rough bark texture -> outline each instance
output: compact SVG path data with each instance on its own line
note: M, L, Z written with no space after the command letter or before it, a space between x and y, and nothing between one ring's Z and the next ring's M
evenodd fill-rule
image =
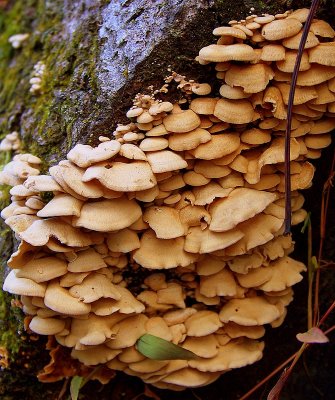
M202 46L213 42L212 31L215 26L226 23L231 19L240 19L251 13L250 7L255 7L253 13L282 11L289 7L310 6L308 1L272 2L268 1L186 0L114 0L18 0L0 2L0 67L0 137L14 130L20 131L26 150L43 158L45 168L59 161L75 143L96 143L99 135L110 136L117 123L126 122L124 115L136 93L147 91L149 86L160 88L168 68L204 82L209 68L197 65L193 60ZM267 333L264 359L256 365L229 373L208 387L176 394L168 391L157 391L161 399L236 399L299 347L294 335L306 328L306 282L296 289L296 301L289 309L288 318L283 327ZM9 370L0 371L0 399L8 400L56 399L63 383L41 386L34 377L36 373L48 360L47 353L43 351L44 341L29 341L18 327L20 319L10 308L10 298L0 292L0 344L11 349L14 360ZM330 399L334 390L334 357L327 356L335 347L329 345L324 349L314 348L305 356L311 380L301 367L288 384L282 399ZM141 381L120 375L105 387L93 382L82 390L82 399L133 399L144 391ZM319 195L322 187L321 171L326 175L332 153L330 148L319 163L316 187L308 196L307 206L317 217L319 203L314 196ZM47 66L42 93L38 96L29 95L29 81L33 67L40 60ZM30 39L22 49L14 51L8 43L8 36L25 32L31 33ZM3 226L1 234L2 242L3 266L13 246L11 234ZM322 303L322 312L329 305L333 278L325 276ZM332 23L334 13L332 1L322 2L320 14ZM298 246L303 254L306 243L300 234ZM329 257L334 257L333 239L329 243ZM259 393L252 398L259 399L267 397ZM334 226L328 235L334 239ZM5 156L1 155L0 163L5 163Z

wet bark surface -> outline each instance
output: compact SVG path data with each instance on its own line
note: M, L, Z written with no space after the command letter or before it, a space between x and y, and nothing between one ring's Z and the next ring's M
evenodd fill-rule
M152 85L156 90L161 87L169 68L192 79L207 83L211 67L199 65L193 60L201 47L214 42L212 32L214 27L253 13L276 13L292 7L310 6L308 1L278 2L261 1L191 0L129 0L115 1L93 0L19 0L0 3L0 49L0 137L14 130L20 131L25 150L44 158L44 169L64 158L68 150L76 143L96 143L99 135L110 136L118 123L126 122L125 113L132 104L132 99L138 92L147 93ZM266 347L263 359L255 365L227 373L216 382L206 387L177 393L152 389L161 400L175 399L232 400L238 398L299 348L295 335L306 329L307 280L295 287L295 298L282 327L268 330L265 337ZM48 353L44 350L45 340L27 336L22 327L22 318L11 308L8 296L0 295L0 331L8 333L6 337L15 354L9 369L0 370L0 398L4 400L58 399L64 383L42 384L37 381L36 374L48 361ZM331 399L335 390L335 353L333 341L327 345L313 346L307 353L286 386L281 400L306 400ZM142 381L118 373L110 383L104 386L94 381L87 384L81 391L80 399L145 399L150 397ZM307 210L312 210L315 250L317 252L319 217L322 187L329 171L334 147L324 152L323 158L316 163L317 171L313 188L305 192ZM331 269L322 273L321 290L321 314L333 302L334 274ZM40 60L47 66L41 93L36 97L29 93L29 82L33 67ZM325 258L334 260L334 247L335 237L333 208L329 217ZM2 227L2 276L6 261L13 248L11 234ZM7 41L13 33L31 33L27 45L18 50L12 49ZM296 257L306 262L306 237L296 229ZM320 15L331 23L335 14L333 1L326 1L321 4ZM251 399L263 399L275 381L270 381L263 391L259 391ZM166 100L174 100L179 95L172 91ZM61 398L67 399L68 393Z

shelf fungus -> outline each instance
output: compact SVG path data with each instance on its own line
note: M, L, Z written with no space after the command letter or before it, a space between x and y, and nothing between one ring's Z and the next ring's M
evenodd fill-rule
M301 280L306 266L288 256L293 250L292 237L283 235L284 211L284 141L289 85L307 9L274 16L253 17L213 30L219 41L201 49L197 58L200 64L214 63L218 81L215 95L210 95L211 86L187 81L175 73L172 78L187 95L188 100L181 104L159 101L149 95L136 95L133 107L126 113L130 123L116 127L112 140L104 136L97 148L78 143L68 154L67 159L50 168L49 174L39 175L40 159L26 154L16 155L0 174L0 181L11 186L12 203L0 213L21 243L8 262L11 270L4 283L3 290L22 296L23 308L30 319L29 329L41 335L53 335L60 345L72 348L72 357L87 365L101 365L136 376L158 387L176 390L209 384L226 371L256 362L262 357L264 326L280 326L293 296L292 286ZM293 109L290 161L292 178L292 221L299 224L305 218L304 199L299 191L311 185L315 167L309 161L321 156L322 149L330 144L332 131L335 126L335 99L334 30L324 21L314 20L302 61ZM151 345L163 341L173 344L157 355ZM46 204L43 192L52 192L54 197Z

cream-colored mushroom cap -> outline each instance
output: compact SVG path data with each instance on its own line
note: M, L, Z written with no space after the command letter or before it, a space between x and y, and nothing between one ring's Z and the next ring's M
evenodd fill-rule
M43 257L30 260L21 268L17 271L16 276L19 278L27 278L39 283L48 281L60 276L64 275L67 271L67 263L64 261L56 257Z
M272 69L267 64L259 63L260 64L248 65L234 65L230 67L225 76L225 80L227 84L233 87L238 86L243 88L244 92L249 93L256 93L260 92L265 89L269 82L274 77L274 73Z
M97 270L103 268L107 266L103 259L101 255L91 248L76 253L75 258L68 263L68 271L76 273L87 272Z
M314 19L311 24L310 31L314 33L317 36L328 38L334 38L335 34L335 32L333 28L326 21Z
M302 27L302 23L296 19L293 18L289 19L275 20L263 26L261 34L267 40L272 41L284 39L295 35L300 31Z
M170 304L182 309L186 307L184 300L186 296L181 285L177 283L168 283L166 288L159 289L157 292L157 302L160 304ZM161 332L154 333L152 332L148 332L160 337L164 338L161 333ZM167 340L172 340L172 335L169 339L165 338Z
M191 86L191 88L192 92L200 96L205 96L211 93L212 88L211 87L208 83L196 83Z
M297 51L287 51L285 54L285 59L276 63L278 69L284 72L287 72L292 73L294 69L295 63L297 56ZM305 50L302 55L299 71L305 71L309 69L311 67L308 54Z
M36 192L27 188L23 185L17 185L13 187L12 187L9 192L12 196L23 197L23 198L34 195L35 193Z
M321 149L327 147L331 144L331 138L330 134L325 134L323 135L307 135L304 139L305 143L308 148L315 149Z
M232 87L229 85L225 84L220 87L220 94L223 98L235 100L242 99L250 97L250 95L249 93L245 93L242 87Z
M194 368L196 368L201 371L207 371L212 372L229 370L233 368L238 368L255 362L261 359L264 346L263 342L258 342L254 340L243 338L231 341L225 345L219 347L218 355L212 358L208 359L193 360L189 361L189 365Z
M195 148L201 144L206 143L210 141L212 137L210 133L206 130L201 128L196 128L195 130L185 133L181 133L171 134L168 139L168 143L170 148L175 151L179 151L190 150Z
M185 341L183 342L182 347L193 352L198 356L202 358L211 358L217 355L218 351L218 343L213 334L209 334L211 335L196 337L187 337Z
M218 36L230 36L241 39L246 39L246 34L241 30L234 27L218 27L213 30L213 35Z
M81 363L88 366L92 366L100 364L105 364L110 361L114 359L117 355L121 353L121 350L116 350L110 349L104 345L98 345L94 346L91 346L82 350L72 349L71 353L71 357L77 360Z
M220 322L218 314L215 312L207 310L202 310L204 311L199 311L187 318L188 319L184 322L187 332L187 336L193 336L197 337L206 336L217 331L223 324Z
M237 229L233 229L226 232L212 232L207 228L203 230L201 227L197 226L195 227L191 227L188 232L185 241L185 245L184 247L187 252L192 253L206 254L207 253L212 252L226 248L239 241L244 235L242 231Z
M13 294L29 296L44 297L46 289L46 283L38 283L30 279L17 277L16 272L18 270L12 270L7 276L4 282L3 286L3 290Z
M14 159L4 166L3 171L4 173L8 173L14 177L21 179L25 179L29 176L39 175L39 170L36 168L34 168L28 164L29 163L18 159L15 160L15 155Z
M164 123L162 123L158 125L153 127L153 128L148 131L146 131L146 136L149 137L163 136L167 134L169 134L168 133L163 124Z
M239 325L233 322L228 322L230 323L225 324L222 330L232 338L245 337L252 339L258 339L265 335L265 330L264 326L245 326Z
M150 228L154 230L156 234L157 238L166 239L171 239L186 235L185 234L186 226L181 222L178 210L170 207L162 206L152 206L145 210L143 217L143 220L149 224Z
M267 143L271 141L271 133L267 130L265 130L257 128L252 128L242 132L240 136L241 141L248 144L257 145Z
M257 296L258 297L253 297L241 299L233 299L223 306L219 314L220 320L225 323L232 321L240 325L252 326L255 325L263 325L267 323L270 323L279 317L280 313L277 307L271 304L263 297Z
M122 145L116 140L112 140L110 141L101 143L95 148L90 147L92 146L86 145L78 144L67 154L67 158L75 164L81 167L85 168L97 162L98 162L110 159L118 153Z
M155 186L156 180L149 164L143 161L135 161L128 164L121 162L112 162L104 166L93 166L87 169L82 178L83 182L87 182L97 178L103 185L109 189L122 192L127 192L144 190L149 189Z
M121 148L119 154L121 156L127 158L131 160L139 160L146 161L146 156L144 152L136 145L128 143L121 144Z
M314 87L302 87L296 86L294 97L294 100L293 104L296 105L303 104L313 99L317 98L318 95ZM288 103L290 88L290 84L281 82L276 84L276 86L280 91L282 95L283 100L286 106Z
M240 256L234 257L227 261L228 264L230 269L234 272L241 274L248 274L249 269L252 269L260 267L263 264L264 258L260 253L256 252L254 253L248 254L244 254Z
M194 165L194 171L203 175L204 177L209 178L221 178L226 176L230 174L231 170L228 166L215 164L213 161L209 160L198 160Z
M282 43L284 47L291 49L297 50L299 49L299 45L302 37L302 31L297 34L289 38L285 39ZM318 39L312 32L308 32L307 39L305 45L305 49L309 49L318 45L319 44L319 40Z
M267 281L262 284L258 285L260 290L267 291L280 291L285 289L301 281L302 277L301 272L307 270L304 264L289 257L283 257L271 263L268 268L271 272L271 277Z
M142 235L140 242L141 242L141 247L133 252L133 259L144 268L160 269L173 268L180 266L185 267L189 265L197 259L197 255L191 254L184 251L184 244L185 240L182 236L175 239L158 239L153 231L149 230Z
M214 274L209 276L202 276L200 280L200 284L199 289L201 294L207 297L224 296L235 296L237 293L237 285L234 278L232 272L227 269L224 269Z
M320 120L314 121L314 122L309 133L312 134L318 134L327 133L331 131L335 128L335 119L333 118L325 118Z
M141 141L140 145L140 149L145 152L150 151L157 151L162 150L168 147L169 143L167 139L161 137L157 137L155 138L146 138Z
M118 349L133 346L140 337L141 336L146 333L145 325L148 320L147 316L143 314L139 314L125 319L122 321L116 324L115 328L117 329L117 333L116 337L106 343L108 347L114 349Z
M197 98L192 100L190 104L190 109L194 111L196 114L201 115L212 115L216 104L217 100L216 98L204 97L202 98Z
M239 136L233 133L226 133L222 134L212 135L212 139L208 142L200 145L196 148L190 152L195 158L199 159L210 160L219 158L232 153L237 150L240 144ZM227 101L222 99L221 101Z
M37 212L37 216L42 217L49 217L73 215L78 216L80 215L80 210L82 206L83 202L67 194L58 194L48 203L40 210Z
M91 309L91 304L86 304L71 295L68 290L63 288L55 281L51 281L48 286L45 292L44 302L47 307L54 311L67 315L85 315L89 313Z
M189 205L179 210L179 213L180 219L182 223L186 228L187 226L186 230L191 226L201 226L203 229L207 227L207 225L210 221L211 217L207 210L203 207L194 205L195 206Z
M242 100L236 100L220 99L217 103L215 108L214 115L222 121L235 124L243 124L251 122L258 118L254 111L252 105L249 101L241 99Z
M221 271L225 266L226 265L224 261L219 258L213 257L215 256L205 255L204 257L197 262L196 266L197 274L201 276L210 276L215 274Z
M110 281L105 275L97 273L92 273L84 279L82 283L75 285L69 289L69 292L72 296L77 298L85 303L90 303L99 299L103 297L106 298L111 298L117 300L121 299L121 296L116 286L110 282Z
M262 47L261 60L264 61L280 61L285 59L285 49L282 45L278 44L270 44L272 43L265 45Z
M181 113L173 113L168 115L163 119L163 123L167 131L172 132L179 133L188 132L197 128L200 124L200 119L198 115L190 109L184 111Z
M114 231L128 227L141 217L141 210L139 205L133 200L129 200L124 196L117 199L105 200L93 202L86 202L83 206L81 212L80 217L73 217L73 225L77 227L82 227L100 232L107 232Z
M133 296L129 290L118 285L117 289L121 296L119 300L115 300L110 298L102 298L92 303L92 311L97 315L103 316L110 315L118 311L122 314L144 313L145 306Z
M283 220L266 214L261 213L250 219L239 224L237 227L244 235L239 241L225 249L226 255L233 256L244 254L248 251L273 239L274 235L279 231L283 224Z
M258 287L271 279L272 273L271 268L261 267L259 268L253 269L244 274L236 274L237 279L240 285L245 288L253 288Z
M309 61L315 63L327 66L335 66L334 58L335 54L335 43L333 42L328 42L324 43L321 43L317 46L309 50Z
M85 346L93 346L105 343L117 334L116 324L129 316L117 313L107 316L101 317L91 313L85 318L78 317L72 319L71 328L70 333L62 340L59 335L55 337L61 344L70 347L74 347L77 349L85 349Z
M83 168L80 168L71 162L66 160L62 160L58 165L50 168L49 171L57 182L61 185L64 191L79 199L84 200L87 198L98 198L103 196L106 189L100 185L100 183L96 181L92 182L85 182L84 183L82 179L85 171Z
M256 57L256 53L252 47L246 44L242 44L221 45L217 45L213 44L205 47L200 50L199 55L204 60L212 62L223 62L232 60L233 61L254 61Z
M77 273L68 272L60 278L60 286L63 287L70 287L74 285L78 284L82 282L86 276L88 276L90 272L87 272Z
M185 183L181 175L179 174L175 174L177 175L172 175L172 176L159 182L159 189L163 191L172 191L178 189L179 189L185 186Z
M29 324L29 328L34 332L41 335L54 335L60 333L65 327L65 320L63 319L51 318L42 318L38 316L34 316L30 323Z
M29 176L25 181L23 184L28 190L31 190L35 192L41 192L50 191L54 192L58 191L59 192L63 191L61 187L51 176L47 175L39 175L35 176Z
M109 249L113 252L118 252L127 253L140 247L140 242L137 233L130 229L126 228L117 232L108 234L106 243L107 243Z
M162 379L162 381L154 382L153 385L163 389L180 390L184 390L185 387L196 387L203 386L209 384L214 381L219 377L219 373L204 373L192 368L185 368L170 374Z
M227 197L232 190L232 188L224 188L220 185L217 183L213 181L212 181L206 185L199 187L193 188L194 200L194 205L199 205L201 206L206 205L212 203L215 198L220 198Z
M147 153L147 158L152 170L155 174L160 173L179 170L187 167L187 162L178 154L168 150L164 150L157 152L153 152Z
M205 185L210 182L210 179L205 177L201 174L194 171L187 171L187 172L183 174L183 179L187 185L188 185L192 187L202 186Z
M227 198L218 200L211 204L209 211L212 218L209 226L209 230L219 232L226 231L235 227L239 223L253 217L262 211L271 203L276 199L276 195L272 193L261 191L245 188L237 188L232 191Z
M321 65L317 64L313 64L309 70L301 72L298 75L297 81L297 85L302 86L312 86L326 81L334 77L335 77L335 68L328 66Z
M92 244L92 240L89 234L76 229L60 220L54 218L50 218L45 220L35 220L27 229L20 233L20 238L34 246L42 246L46 244L51 237L55 238L63 244L73 247L83 247Z

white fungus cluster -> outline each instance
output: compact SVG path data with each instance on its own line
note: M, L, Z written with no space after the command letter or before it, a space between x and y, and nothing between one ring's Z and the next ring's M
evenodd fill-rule
M37 95L41 93L43 76L45 73L45 68L46 68L45 64L41 61L40 61L34 65L33 70L33 75L29 82L31 86L29 90L33 95Z
M189 104L181 105L157 101L151 96L139 95L127 115L132 122L117 127L114 141L103 137L97 147L78 144L68 153L67 158L49 169L49 175L38 175L38 160L23 154L4 169L2 179L11 184L12 204L2 211L2 216L21 241L18 251L7 261L12 270L4 282L4 290L21 296L24 312L31 317L30 329L38 334L54 335L59 344L72 348L72 356L87 365L104 364L112 369L138 376L157 387L177 390L206 385L228 370L253 363L262 357L264 325L280 326L293 296L292 286L301 280L306 266L288 256L293 250L292 237L283 235L284 209L284 134L286 121L287 90L292 70L289 66L307 14L307 9L277 16L249 17L247 21L215 29L213 33L220 36L219 43L202 49L198 58L202 63L215 62L218 78L224 81L220 90L221 97L193 96ZM301 223L307 214L302 208L305 199L298 191L311 185L314 169L308 159L320 157L322 148L330 143L330 132L335 126L332 108L335 103L335 67L321 57L326 47L326 56L334 47L334 31L323 21L314 20L305 54L305 70L299 74L296 101L293 107L293 128L291 142L292 224ZM199 357L192 360L151 360L136 349L138 339L147 332L194 352ZM45 204L40 196L45 192L52 192L53 198Z
M12 46L13 48L17 49L22 47L24 43L29 37L30 35L27 33L23 34L16 34L9 37L8 41Z
M0 143L0 151L18 151L20 147L21 143L18 132L17 131L13 131L5 136L3 140Z

